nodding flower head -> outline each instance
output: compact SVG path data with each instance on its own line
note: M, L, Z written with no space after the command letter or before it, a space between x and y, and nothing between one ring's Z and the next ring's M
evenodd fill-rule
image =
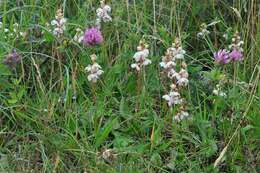
M20 63L21 59L21 57L14 48L12 51L12 52L7 55L3 62L3 64L4 64L11 68L15 68L18 63Z
M98 28L94 27L87 29L86 30L84 34L83 43L87 45L91 45L92 46L100 44L103 42L103 37L101 32Z
M231 53L229 54L230 58L234 61L242 61L243 59L243 53L240 51L236 49L233 49Z
M216 62L220 64L226 64L230 62L229 52L225 49L220 49L219 51L214 53L214 57Z

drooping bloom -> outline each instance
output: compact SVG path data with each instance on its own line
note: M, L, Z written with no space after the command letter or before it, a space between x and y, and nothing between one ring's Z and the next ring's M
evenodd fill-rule
M11 53L7 55L3 62L3 64L4 64L11 68L15 68L16 67L19 62L20 64L21 58L21 57L14 48Z
M148 45L146 45L144 41L140 41L139 44L138 48L137 46L137 51L134 55L133 57L135 61L135 63L131 64L131 68L136 69L138 71L140 71L142 66L146 66L150 64L151 64L151 60L147 58L149 55Z
M226 49L220 49L219 51L214 53L214 57L216 62L220 64L225 64L229 63L231 59L230 60L229 53Z
M64 18L64 14L62 10L63 9L58 9L56 13L55 19L51 21L51 25L55 27L53 30L53 34L58 37L61 37L66 29L66 25L65 27L67 20L68 19Z
M91 54L91 59L93 63L92 65L88 65L85 69L85 70L88 74L88 81L95 83L97 82L97 81L104 72L102 69L102 68L96 61L97 57L94 53L92 56Z
M230 54L229 53L230 58L234 61L242 61L243 60L243 56L242 52L238 51L240 50L235 49L234 48Z
M83 43L87 45L92 45L90 46L101 44L103 41L103 37L101 32L98 28L94 27L87 29L86 30L84 34Z

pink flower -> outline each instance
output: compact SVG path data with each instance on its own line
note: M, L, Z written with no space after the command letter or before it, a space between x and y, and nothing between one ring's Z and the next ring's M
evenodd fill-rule
M231 53L229 54L230 58L234 61L242 61L243 60L243 56L242 52L236 49L233 49Z
M214 57L216 62L221 64L225 64L229 63L231 59L230 60L229 53L226 49L220 49L219 51L214 53Z
M94 27L93 27L89 29L86 29L85 33L84 34L83 42L84 44L93 46L94 45L101 44L103 41L103 37L101 32L98 28Z

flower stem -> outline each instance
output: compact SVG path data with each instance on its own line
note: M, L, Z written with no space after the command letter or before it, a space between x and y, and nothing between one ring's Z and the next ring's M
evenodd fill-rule
M140 107L140 97L142 86L142 71L141 69L138 73L137 71L137 96L138 98L136 104L135 110L137 113Z

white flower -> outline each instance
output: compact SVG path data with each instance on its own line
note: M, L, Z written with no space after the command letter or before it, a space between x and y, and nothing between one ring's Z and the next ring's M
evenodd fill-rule
M51 25L55 26L58 25L58 21L54 20L52 20L51 23Z
M108 13L112 12L111 11L111 7L109 5L105 5L103 8L103 10L107 12Z
M187 71L186 70L182 68L178 74L180 74L176 77L177 81L177 85L180 86L187 86L189 81L188 79L188 75L189 76Z
M135 61L135 63L131 64L131 68L133 68L137 70L137 71L141 71L140 70L142 66L146 66L152 63L150 59L146 58L149 56L149 50L144 46L142 42L140 42L140 44L137 48L138 51L135 53L133 57Z
M99 64L95 63L93 65L89 65L84 69L89 73L88 77L87 77L90 82L96 83L99 78L103 73L104 71L101 70L101 66Z
M51 21L51 24L54 28L52 32L53 32L53 34L59 37L61 37L66 29L66 24L67 20L68 19L64 18L64 15L61 9L58 9L56 13L55 19Z
M161 62L160 65L162 67L165 69L167 69L172 68L176 66L176 63L174 61L171 61L167 62Z
M228 40L228 34L226 32L224 35L223 33L223 38L227 40Z
M170 69L167 74L168 78L172 79L177 78L175 79L179 78L179 74L173 69Z
M221 90L220 84L217 84L214 90L213 89L213 94L217 96L224 97L225 98L227 96L226 93Z
M188 118L190 116L188 112L184 111L179 112L175 117L174 115L174 120L178 122L179 122L184 119Z
M203 38L207 35L210 34L210 31L209 31L205 28L201 30L202 31L198 33L197 36L199 38Z
M148 49L144 49L144 50L139 51L134 54L133 58L134 58L136 62L145 61L145 60L149 55L149 50Z
M210 26L214 25L219 22L212 22L211 24L207 25L204 23L201 24L200 31L197 35L197 37L202 38L203 38L207 35L210 34L210 31L207 30L207 27Z
M215 89L213 90L213 94L217 96L224 97L225 98L227 96L225 92L221 91L220 85L218 84L217 84Z
M101 5L101 7L96 10L97 18L96 23L99 27L101 22L102 21L106 23L107 22L111 22L112 20L111 16L108 14L111 12L111 8L108 4L107 6L104 1L100 1Z
M168 70L175 67L176 65L177 64L173 61L175 61L175 57L173 57L173 53L172 53L171 49L167 49L166 55L162 57L162 62L160 64L161 67L167 70Z
M19 32L20 36L25 37L26 36L26 32Z
M99 64L95 62L97 58L95 54L93 54L92 56L91 54L91 59L93 63L92 65L88 65L85 69L86 72L89 73L88 77L87 77L90 82L96 83L97 81L104 72L102 69L102 68Z
M2 28L3 24L4 23L0 22L0 30Z
M174 105L181 104L182 102L182 100L179 93L175 91L171 91L169 94L163 96L162 98L166 100L168 102L168 106L171 107Z
M230 50L235 49L241 52L243 52L243 49L244 41L241 40L241 37L240 37L238 32L234 32L236 33L234 34L232 40L232 44L229 45L229 48Z
M187 86L189 82L190 81L186 78L180 78L177 82L178 86Z
M174 58L175 57L177 59L182 59L180 60L184 59L184 55L186 54L186 51L181 48L183 47L177 47L179 48L172 47L171 50Z
M74 37L73 38L74 41L80 43L83 41L84 36L84 32L79 28L77 28L76 31L76 33Z
M138 71L140 71L140 68L138 64L134 63L135 64L131 64L131 68L136 69Z

